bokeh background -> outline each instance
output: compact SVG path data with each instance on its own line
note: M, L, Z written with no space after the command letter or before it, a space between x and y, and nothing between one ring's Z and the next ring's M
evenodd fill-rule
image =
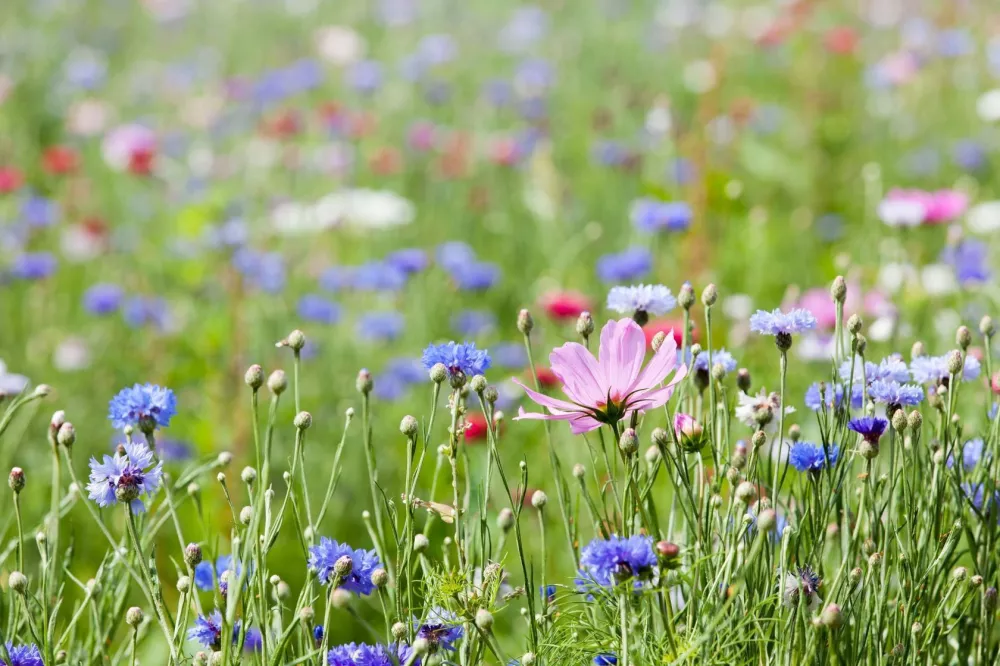
M428 342L469 339L491 351L507 421L503 455L530 460L534 487L551 486L540 426L511 423L521 394L506 378L525 375L527 362L514 319L523 306L536 316L533 344L544 380L547 350L572 337L578 312L589 309L600 326L610 316L603 304L609 286L639 282L719 284L724 316L715 322L713 344L729 348L761 387L777 383L773 346L747 337L751 311L792 304L829 310L826 284L837 274L847 275L855 310L870 323L873 350L895 351L898 337L919 337L940 354L958 326L995 310L998 292L991 268L1000 220L996 163L1000 137L1000 14L992 1L568 1L303 0L7 0L0 12L0 388L13 393L26 384L50 383L56 392L32 418L21 418L0 453L0 468L21 465L44 494L48 411L64 408L79 432L74 458L82 474L87 456L110 452L116 439L106 418L107 400L123 386L150 380L176 390L180 412L162 442L169 467L231 451L233 480L252 449L244 371L250 363L291 371L291 354L274 344L295 327L306 331L301 402L315 416L307 451L312 488L324 488L348 407L360 407L353 380L361 367L374 373L376 447L389 493L405 459L397 425L403 414L427 417L432 392L417 359ZM369 503L358 424L348 434L342 480L322 533L354 542L366 540L359 513ZM883 223L878 204L892 188L956 189L969 203L940 224L901 229ZM789 383L794 405L808 384L828 370L829 316L821 332L797 342ZM213 478L204 478L202 503L206 544L223 553L230 517ZM103 544L86 542L89 517L77 508L80 578L97 565ZM291 542L273 567L296 588L305 573ZM280 412L279 457L291 454L293 407L288 399ZM583 457L578 444L558 428L556 446L570 465ZM676 312L648 324L649 334L680 326ZM572 572L551 550L550 571ZM472 448L484 432L474 427L465 434ZM45 502L27 509L33 525ZM190 504L184 519L199 523Z

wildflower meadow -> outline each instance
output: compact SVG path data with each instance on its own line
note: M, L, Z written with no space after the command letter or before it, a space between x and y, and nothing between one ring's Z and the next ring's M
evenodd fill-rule
M533 3L479 0L9 0L0 6L0 463L10 486L0 497L0 666L223 666L989 665L1000 663L1000 366L993 360L1000 314L1000 13L992 0L538 0Z

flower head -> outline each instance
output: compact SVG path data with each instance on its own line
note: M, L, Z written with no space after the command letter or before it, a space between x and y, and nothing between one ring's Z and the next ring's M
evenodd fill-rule
M818 591L822 581L818 574L811 569L811 567L798 567L793 573L788 573L784 576L782 597L784 605L788 607L795 607L800 601L804 601L806 606L812 611L817 608L820 602Z
M677 301L668 288L662 285L641 285L613 287L608 294L607 307L621 314L631 316L640 324L647 320L649 315L659 316L673 309L676 305Z
M453 341L444 344L430 345L423 351L422 362L425 369L429 370L439 362L447 368L450 376L460 372L469 377L484 373L491 366L491 360L487 350L478 350L473 342L457 343Z
M817 323L816 319L809 311L802 309L794 309L786 313L777 308L770 312L759 310L750 317L750 327L752 331L767 335L777 335L782 334L789 335L814 329Z
M985 449L985 445L982 439L977 438L966 441L962 449L962 466L964 471L971 472L982 460ZM950 468L954 466L954 456L948 456L947 465Z
M218 580L220 589L224 586L228 587L226 582L222 580L223 574L232 571L230 575L238 577L241 572L241 567L238 561L234 563L234 558L230 555L219 555L216 560L214 567L211 561L203 561L196 565L194 571L194 582L196 587L204 591L212 591L215 587L216 580Z
M800 472L809 472L817 474L826 467L835 465L839 456L839 447L831 444L826 451L823 446L810 442L800 441L792 444L789 451L788 458L791 465Z
M406 323L403 314L396 312L369 312L361 315L356 324L356 332L359 338L364 340L387 341L395 340L403 333Z
M533 401L548 409L548 413L527 413L522 410L516 419L561 420L569 421L573 434L592 431L605 423L616 423L631 412L648 410L662 406L670 399L675 387L686 374L688 368L677 365L676 344L672 336L668 337L646 367L642 369L646 351L645 337L640 327L630 319L608 322L602 330L599 359L595 358L586 347L572 341L553 350L549 358L552 371L561 382L568 401L553 398L537 392L515 379ZM675 368L673 379L661 386Z
M920 384L927 384L947 380L950 376L948 369L948 354L939 356L922 356L911 359L910 370L914 381ZM962 374L962 378L966 381L972 381L979 376L981 369L979 361L971 355L966 355Z
M888 425L888 421L884 418L873 416L865 416L851 419L848 424L849 429L860 434L867 441L876 445L885 431Z
M918 386L890 381L876 381L869 386L869 395L874 402L892 406L912 406L920 403L924 397L923 389Z
M621 582L633 579L637 582L655 577L657 560L652 545L652 538L643 534L625 538L613 534L608 540L595 538L581 552L580 567L581 578L585 584L594 584L604 587L612 587Z
M989 256L988 245L982 241L975 239L964 239L953 246L943 249L940 260L953 267L957 278L961 284L967 285L987 282L992 277L992 272L989 267Z
M731 353L723 348L712 350L711 361L713 365L718 364L722 366L726 373L731 373L736 370L738 363ZM692 369L699 372L711 372L709 365L709 354L704 351L696 356L692 365Z
M321 583L328 584L334 574L334 568L338 560L345 556L350 558L352 565L351 572L339 583L342 589L362 595L369 595L374 591L375 587L371 580L371 573L383 566L374 550L368 551L360 549L353 549L346 544L341 544L334 540L323 537L319 544L309 548L309 568L316 572Z
M92 457L90 461L90 482L87 487L90 498L102 508L120 502L130 502L133 511L138 512L146 511L141 496L151 497L159 487L162 479L162 462L153 463L153 454L145 444L140 442L125 443L113 457L104 454L102 463Z
M839 408L843 400L844 389L841 385L837 384L832 385L818 382L815 382L807 389L804 400L806 407L815 412L820 412L823 408L825 403L826 408L832 410Z
M735 415L738 420L749 426L772 431L776 426L774 417L780 415L782 407L781 396L778 392L767 393L766 389L762 388L756 395L748 395L742 392L738 396L738 404L735 410ZM784 406L784 414L794 413L795 409L791 406Z
M43 659L39 649L36 645L32 644L23 645L15 647L10 641L6 642L7 651L10 657L10 665L0 657L0 666L44 666Z
M414 618L414 626L417 638L427 640L430 654L443 650L452 651L456 649L455 644L465 634L459 617L446 609L435 607L429 611L423 623ZM405 645L400 645L398 651L400 662L406 664L412 655L412 647ZM422 663L419 657L413 664Z
M648 198L643 198L632 202L630 209L630 219L633 225L639 230L650 233L661 231L684 231L690 226L693 216L692 208L686 202L664 202Z
M863 362L864 374L863 380L870 384L876 381L883 381L906 382L911 374L905 362L897 356L890 356L885 358L878 364L868 361ZM851 381L852 366L854 373L854 381L859 384L862 380L862 361L858 357L855 361L845 360L839 368L839 375L845 381Z
M93 314L100 315L104 315L112 313L116 311L121 307L124 295L121 287L115 284L104 283L94 285L85 292L83 298L83 302L85 309Z
M215 610L207 615L201 615L196 618L193 626L188 631L188 639L199 643L206 648L216 650L221 649L222 616L219 610ZM248 628L244 644L244 648L249 651L253 651L259 648L261 637L260 631L253 628ZM233 625L232 640L233 645L238 643L241 623L237 621Z
M58 262L53 254L46 252L23 253L15 258L10 269L11 275L16 278L26 280L35 280L49 277L57 268Z
M122 429L128 426L139 427L140 431L147 427L168 427L171 419L176 413L176 397L171 389L147 383L143 385L137 384L130 388L123 389L109 402L109 418L115 428Z
M380 645L357 644L352 642L332 648L327 654L327 662L329 666L393 666L394 662L385 648Z
M325 324L335 324L341 318L341 307L335 303L317 294L306 294L300 298L297 308L298 316L307 321Z

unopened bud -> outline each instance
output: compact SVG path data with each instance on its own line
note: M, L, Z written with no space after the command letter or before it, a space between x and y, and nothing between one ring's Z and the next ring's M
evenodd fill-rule
M244 506L241 510L239 516L239 520L244 526L249 525L252 519L253 515L253 510L251 506Z
M953 350L948 354L946 367L950 375L958 375L962 373L964 362L963 356L961 352L957 350Z
M908 427L912 433L916 433L922 428L922 414L917 410L912 410L908 417Z
M128 609L125 617L127 625L134 627L138 626L142 622L144 615L142 609L136 606L133 606Z
M311 427L313 420L312 416L309 412L303 411L294 416L293 426L299 430L305 430Z
M745 505L749 505L756 501L758 495L756 487L750 481L744 481L737 486L735 495L738 501L739 501Z
M427 536L423 534L417 534L414 538L413 546L413 550L418 553L426 551L429 546L429 541Z
M846 324L847 328L851 335L855 335L859 334L863 327L863 320L858 314L852 314L848 319Z
M305 335L301 330L295 329L285 339L277 344L277 346L285 346L289 347L295 351L300 351L304 348L306 341Z
M406 414L400 422L400 432L409 438L415 438L419 430L419 425L415 417Z
M964 326L959 326L956 332L956 343L962 351L967 350L972 341L972 334L968 327L963 325Z
M718 289L714 283L710 283L703 291L701 299L704 306L709 307L715 304L718 298Z
M75 429L72 423L68 422L64 422L60 427L57 433L56 438L58 444L68 448L72 446L75 443L76 437Z
M974 587L980 587L983 583L983 577L977 574L972 576L969 580L971 585Z
M304 606L299 612L299 619L309 625L313 620L315 616L315 612L312 606Z
M910 354L911 360L925 356L926 352L924 344L920 341L917 341L912 344Z
M865 336L859 333L854 336L853 345L854 349L859 355L863 355L866 350L867 344L867 340Z
M824 608L820 618L822 624L827 627L833 629L839 628L842 623L842 613L840 607L834 603L830 603Z
M8 578L8 584L11 589L18 593L23 594L27 591L28 585L27 577L19 571L12 571Z
M861 567L854 567L849 573L849 582L853 585L857 585L860 581L862 577L863 573Z
M255 364L248 368L245 374L244 381L249 387L255 391L263 385L264 377L262 366Z
M369 394L373 390L374 382L371 373L366 369L361 369L358 373L356 380L356 390L363 395Z
M521 309L518 314L517 319L517 330L526 336L529 335L533 328L534 324L533 319L530 313L527 309Z
M536 490L531 496L531 503L533 507L539 510L543 509L547 503L547 495L541 490Z
M279 395L286 390L288 382L284 371L279 369L272 372L267 381L268 390L275 395Z
M176 589L181 593L185 593L189 591L191 586L191 578L185 575L183 575L178 578L176 585Z
M594 322L590 312L584 311L579 316L576 323L576 330L577 334L584 338L588 338L594 331Z
M968 570L963 566L959 566L952 570L952 578L957 582L963 581L967 578L968 574Z
M623 431L619 441L619 447L622 452L627 455L632 455L638 450L638 438L635 430L631 428L628 428Z
M579 479L583 478L586 472L585 465L578 463L573 466L572 470L572 474L575 478Z
M762 430L758 430L751 436L751 443L754 449L758 449L765 444L767 440L766 433Z
M429 371L429 377L431 381L437 384L440 384L448 378L448 368L442 363L436 363Z
M388 575L386 570L382 568L378 568L373 571L370 578L371 582L375 587L380 589L385 587L385 586L388 581Z
M772 509L766 509L760 513L757 519L757 525L760 530L765 533L769 533L775 528L777 521L777 517L775 511Z
M662 331L658 331L654 336L651 341L651 347L654 353L658 352L666 338L666 333Z
M497 519L497 524L500 529L505 532L509 531L513 527L515 518L511 509L504 507L499 511Z
M242 470L241 475L241 479L246 485L251 486L255 483L257 476L257 472L253 467L247 466Z
M492 628L494 620L493 616L486 608L481 608L476 612L475 621L477 627L484 632L489 632Z
M898 409L893 413L891 421L893 429L900 434L904 434L909 424L906 415L902 409Z
M19 494L25 486L25 476L23 470L19 467L13 467L10 472L8 479L9 486L15 494Z
M788 429L788 435L792 442L798 442L801 438L801 427L797 424L792 424Z
M831 296L834 301L838 303L842 303L845 301L847 293L847 288L846 281L843 276L838 275L834 280L831 286Z
M654 465L660 460L661 456L660 450L654 445L650 445L647 449L644 455L646 462L650 465Z
M521 656L520 662L521 666L534 666L536 662L536 658L534 652L528 652Z
M350 604L351 598L351 593L342 588L337 588L330 593L330 601L333 607L340 609L345 608Z
M692 287L689 283L685 282L678 291L678 302L685 310L689 310L695 303L695 295Z
M392 625L391 629L391 633L394 639L398 641L402 640L406 637L407 633L407 628L405 624L401 622L397 622Z
M484 375L478 374L480 375L474 375L469 381L469 386L470 390L477 394L478 394L485 390L488 384L487 380Z
M979 332L985 337L990 338L995 334L996 330L994 322L990 316L983 316L979 324Z

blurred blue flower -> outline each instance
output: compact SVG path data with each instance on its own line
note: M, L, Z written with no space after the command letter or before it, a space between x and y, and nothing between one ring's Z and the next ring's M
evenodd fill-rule
M816 219L815 226L816 233L820 240L830 243L834 242L843 238L845 231L845 224L844 219L841 215L833 213L827 213L820 216Z
M408 386L406 382L397 375L390 373L385 373L374 378L373 395L379 400L389 402L394 402L403 398L406 394Z
M479 291L488 289L497 283L500 278L501 271L498 265L492 263L475 261L456 266L449 271L451 278L459 289L471 291Z
M15 647L11 641L6 641L7 652L11 660L10 666L44 666L43 658L39 649L36 644L26 644ZM4 662L0 661L0 664L6 665Z
M54 255L48 252L35 252L21 254L14 258L10 271L13 277L24 280L35 280L47 278L54 273L58 266L58 262Z
M399 337L403 332L405 325L405 318L402 314L395 312L371 312L361 315L356 325L356 334L360 340L390 341Z
M595 141L591 148L591 156L592 160L604 166L613 167L620 167L627 163L632 153L625 144L620 141L608 139L602 139Z
M1000 501L1000 490L995 490L992 501L985 501L985 491L983 483L977 484L963 483L961 486L962 491L976 509L980 513L990 512L996 515L997 523L1000 524L1000 513L998 513L996 506Z
M463 265L475 262L477 258L475 251L471 246L464 242L460 241L450 241L438 245L435 251L435 262L445 270L450 272Z
M354 267L351 279L351 285L354 289L362 291L398 291L405 287L407 280L407 274L395 266L388 263L373 261Z
M962 449L962 463L964 472L971 472L979 464L983 457L985 450L985 441L979 438L975 438L965 442ZM954 467L954 456L949 456L947 463L948 468Z
M60 214L60 208L58 202L50 199L32 194L25 197L21 200L20 213L21 217L28 226L37 228L48 227L54 224L58 221Z
M549 61L539 58L529 58L522 60L518 65L514 77L516 88L527 98L540 95L547 91L555 82L555 71L553 66Z
M417 0L378 0L377 7L377 13L379 18L384 25L391 27L397 27L409 24L416 20L419 14Z
M677 185L684 185L693 181L696 176L696 172L694 164L686 158L679 157L673 160L668 166L666 170L666 177L668 181Z
M502 79L492 79L485 83L482 90L482 96L492 105L499 108L505 107L509 105L513 97L513 88L511 83Z
M152 325L162 330L166 329L171 322L169 310L166 301L160 298L139 296L127 297L122 305L122 313L124 321L131 327L136 328L146 325Z
M382 66L379 62L371 60L361 60L353 63L349 65L345 73L348 85L360 93L369 94L373 93L381 87L384 76L383 75Z
M278 293L284 289L286 278L284 258L278 252L260 252L247 248L241 248L235 252L232 258L233 267L244 277L248 284L268 293Z
M334 266L324 270L320 275L318 281L320 287L325 290L334 292L349 288L352 284L354 273L353 267L338 266Z
M441 33L424 36L417 45L417 52L421 60L429 66L437 66L445 64L454 60L458 52L458 47L456 41L451 35Z
M633 247L616 254L608 254L599 258L596 266L598 277L605 282L628 282L639 279L647 275L652 270L652 255L648 249L640 247Z
M910 369L913 380L920 384L928 384L942 381L951 377L948 368L948 355L939 356L924 356L911 358ZM962 376L965 381L975 380L980 374L981 366L978 360L970 355L966 354Z
M712 350L711 359L713 365L717 364L721 364L726 373L731 373L735 371L737 367L737 362L730 352L722 348ZM710 371L709 365L709 355L706 350L696 356L692 367L694 370L708 372Z
M941 31L938 35L938 51L941 56L948 58L954 58L968 55L974 52L976 45L975 41L971 34L968 30L961 28L949 28Z
M424 369L421 359L409 357L398 357L390 360L385 367L385 372L394 376L407 384L413 384L422 383L428 381L428 377L427 370Z
M958 280L963 285L984 283L990 280L992 273L989 267L988 247L986 243L977 239L965 238L953 246L946 247L941 253L941 260L954 268Z
M335 324L341 318L341 307L337 304L317 294L306 294L300 298L297 308L298 316L305 320L315 322L326 324Z
M823 407L824 398L825 400L827 409L832 410L839 408L842 402L844 389L840 384L822 384L819 382L814 382L807 390L805 394L804 403L806 407L815 412L819 412Z
M381 561L374 550L353 549L349 546L323 536L318 545L309 547L309 568L316 573L321 583L325 585L329 584L334 575L334 568L340 557L347 557L351 560L352 566L350 573L340 581L339 588L363 596L371 594L375 589L370 577L376 569L382 568Z
M982 169L986 165L987 159L987 153L986 149L982 143L973 139L964 139L956 142L952 148L952 158L954 163L960 168L966 171L972 172L976 172Z
M542 8L532 5L516 8L508 22L502 26L499 32L498 39L501 50L510 53L520 53L526 51L542 40L548 31L549 17Z
M83 297L83 304L85 309L92 314L101 315L106 315L115 312L121 307L124 296L123 289L118 285L107 283L100 283L92 286L85 291Z
M836 464L839 456L839 447L835 445L830 445L826 453L822 445L804 441L792 443L788 455L789 463L800 472L818 473L827 466L827 459L831 467Z
M405 248L393 252L386 256L385 261L387 264L406 274L412 274L425 270L429 264L429 258L424 250L417 248Z
M508 369L515 369L519 370L525 368L528 364L527 354L525 349L523 343L504 342L496 345L491 349L491 355L497 367Z
M594 666L614 666L618 664L618 660L615 654L608 653L597 654L593 659Z
M107 58L99 51L87 48L78 48L71 51L63 65L63 73L66 83L75 88L86 90L94 90L103 85L107 77L108 67Z
M649 198L644 198L633 201L629 215L633 226L642 231L650 233L661 231L680 231L685 230L690 226L693 216L693 211L687 203L681 202L665 202Z
M496 317L492 312L483 310L465 310L453 315L451 322L452 328L463 337L475 337L495 330L497 323Z
M221 555L216 558L215 565L210 561L204 560L194 567L194 582L196 587L203 591L213 591L225 572L232 571L232 575L239 576L241 572L241 567L239 563L233 564L234 561L232 555Z

